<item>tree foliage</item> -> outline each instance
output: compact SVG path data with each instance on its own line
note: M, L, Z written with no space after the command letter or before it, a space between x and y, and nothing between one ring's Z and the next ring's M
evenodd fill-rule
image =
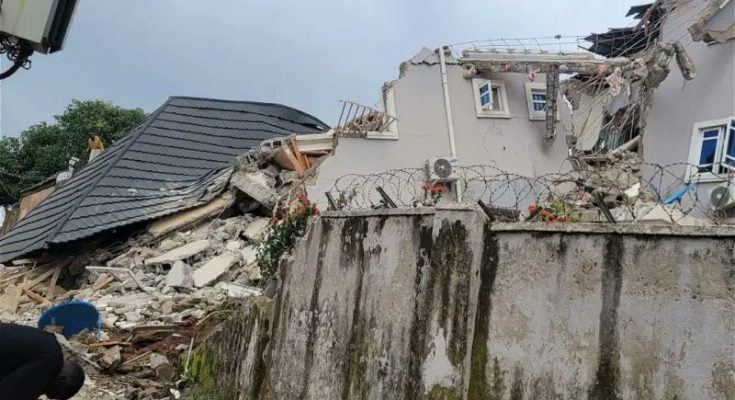
M122 138L145 119L145 113L141 108L127 109L116 106L109 102L98 100L85 101L73 100L63 113L54 117L55 123L44 122L30 126L17 137L7 137L0 139L0 205L16 203L20 193L27 188L66 168L71 157L77 157L83 162L87 160L87 141L90 134L96 134L100 136L106 148Z

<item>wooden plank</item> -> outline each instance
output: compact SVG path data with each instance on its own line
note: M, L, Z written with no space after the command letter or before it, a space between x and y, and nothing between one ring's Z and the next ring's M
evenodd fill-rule
M55 269L51 268L40 275L34 279L24 284L23 287L25 289L30 289L49 278L50 277L55 273Z
M30 270L8 277L4 278L1 281L0 279L0 283L3 283L16 280L25 276L32 272L32 269L28 269Z
M308 162L305 160L305 156L301 153L298 145L295 139L291 138L289 142L291 148L296 158L301 165L304 171L305 170L309 168L308 166Z
M304 171L302 166L296 158L289 146L282 146L276 151L274 159L277 164L281 167L287 169L303 173Z
M49 284L46 294L46 298L51 300L54 296L54 290L55 290L58 279L62 270L62 266L57 266L54 271L50 281Z
M105 342L99 342L86 345L86 347L91 348L103 347L116 346L131 346L132 344L128 342L122 341L107 341Z
M42 303L45 301L44 297L26 288L22 288L22 293L26 295L31 299L37 302L38 303Z

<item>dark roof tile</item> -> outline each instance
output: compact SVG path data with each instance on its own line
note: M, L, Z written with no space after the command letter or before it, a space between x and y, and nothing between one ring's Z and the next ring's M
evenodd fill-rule
M303 112L278 104L232 101L184 97L172 97L127 136L113 145L102 155L61 185L6 234L0 238L0 262L5 262L48 247L85 238L107 230L160 217L205 203L221 192L231 171L231 165L235 157L258 145L262 140L294 134L320 133L329 129L323 122Z

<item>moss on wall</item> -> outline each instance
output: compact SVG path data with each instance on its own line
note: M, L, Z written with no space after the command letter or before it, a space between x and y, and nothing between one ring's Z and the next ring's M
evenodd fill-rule
M435 385L426 396L426 400L460 400L461 396L456 389L446 387L439 385Z

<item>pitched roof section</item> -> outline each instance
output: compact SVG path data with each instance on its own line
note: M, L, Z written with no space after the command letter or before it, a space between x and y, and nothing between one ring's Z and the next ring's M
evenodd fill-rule
M74 175L34 209L0 240L0 262L4 262L53 245L81 239L110 229L156 218L205 203L221 192L228 179L233 159L266 139L293 134L321 133L328 129L327 125L312 116L285 106L274 104L217 100L183 97L172 97L128 135Z

